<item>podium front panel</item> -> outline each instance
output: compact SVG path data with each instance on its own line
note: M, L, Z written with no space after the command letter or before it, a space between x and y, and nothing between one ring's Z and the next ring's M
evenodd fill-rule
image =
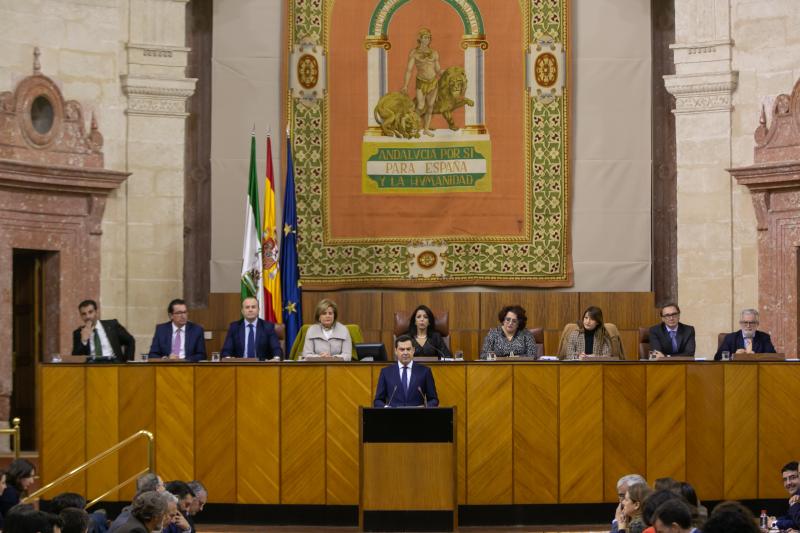
M436 443L453 443L454 439L454 408L364 408L362 418L362 443Z

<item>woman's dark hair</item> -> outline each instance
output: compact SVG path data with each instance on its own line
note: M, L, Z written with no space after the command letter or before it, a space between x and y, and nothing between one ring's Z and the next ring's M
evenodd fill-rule
M429 322L426 334L429 336L431 336L435 329L435 319L433 313L430 308L424 305L419 305L413 312L410 317L409 323L408 334L413 337L416 336L417 331L416 324L416 317L417 313L421 310L425 312L427 316Z
M527 318L525 309L518 305L512 305L503 307L498 314L498 319L501 324L503 323L507 314L511 312L517 315L518 323L518 331L524 330L526 326L527 322Z
M86 499L78 493L68 492L58 494L50 501L50 512L56 514L60 514L63 509L70 508L76 508L83 509L86 505Z
M681 499L681 497L670 490L657 490L649 495L644 502L642 510L642 519L645 524L649 526L653 526L655 511L665 502L671 499Z
M24 478L31 477L35 471L35 467L32 463L25 459L16 459L10 464L6 474L6 479L7 485L12 486L21 492L23 491L20 481Z
M679 487L680 483L671 477L664 477L656 479L654 486L654 490L671 490L675 489ZM679 495L681 493L677 492Z
M594 345L596 350L605 343L605 339L610 337L604 325L602 310L598 307L594 306L589 306L581 315L580 319L577 322L578 328L581 333L585 333L583 322L584 317L588 314L590 318L597 322L594 335L595 343Z
M84 509L80 508L69 507L62 510L59 515L63 523L62 529L62 533L84 533L86 532L90 522L90 518L88 513Z
M676 485L676 489L677 493L681 496L687 501L689 505L696 507L700 504L695 490L692 485L685 481L683 482L678 482Z

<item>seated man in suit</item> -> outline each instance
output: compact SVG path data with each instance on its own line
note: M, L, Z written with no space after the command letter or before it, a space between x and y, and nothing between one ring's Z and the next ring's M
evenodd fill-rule
M411 337L407 335L400 335L395 340L395 357L398 364L385 367L381 370L373 404L376 407L393 407L416 406L436 407L439 403L433 376L429 368L419 364L414 364L414 347Z
M185 301L181 299L174 299L168 305L168 316L170 321L156 326L150 350L149 357L183 360L195 362L206 359L206 353L203 327L188 321L188 309Z
M715 355L715 360L720 360L723 351L727 351L732 354L737 353L775 353L776 351L771 341L770 334L757 330L759 323L759 312L754 309L744 309L740 315L740 320L739 324L741 329L726 335Z
M242 302L242 314L244 318L230 324L221 353L221 357L233 357L256 358L262 361L272 359L280 360L283 354L278 337L275 331L274 324L259 318L259 303L255 297L247 297Z
M73 342L72 355L88 355L93 361L124 362L135 358L135 340L116 319L100 320L97 308L97 303L93 300L85 300L78 305L79 312L84 325L73 331Z
M680 316L680 307L674 303L670 303L661 307L662 323L651 327L649 333L651 351L655 353L656 358L675 356L695 356L695 332L694 327L679 322Z

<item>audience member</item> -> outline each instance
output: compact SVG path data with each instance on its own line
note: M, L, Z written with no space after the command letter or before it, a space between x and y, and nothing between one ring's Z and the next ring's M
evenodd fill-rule
M164 520L162 528L163 533L187 533L191 531L191 527L187 520L181 513L178 507L178 498L173 494L167 491L162 493L161 493L167 503L167 511L164 517Z
M61 533L86 533L89 531L90 517L88 513L82 508L71 507L67 507L58 512L63 524Z
M159 493L155 491L146 491L136 496L133 501L130 512L130 519L116 530L117 533L148 533L159 530L163 525L163 520L166 513L167 505L166 499Z
M430 308L424 305L419 305L414 311L410 317L407 334L411 337L415 357L421 356L430 357L447 358L451 357L451 353L440 334L435 329L436 324L434 315Z
M665 502L672 499L681 499L680 496L671 490L667 489L661 489L653 491L645 500L642 511L642 521L648 526L654 526L654 519L653 517L657 508ZM651 530L655 531L652 527L645 531Z
M708 516L708 511L706 507L702 505L693 486L687 482L678 482L673 490L675 490L686 502L690 508L692 519L692 526L697 529L702 529L703 526Z
M630 474L622 477L617 482L616 487L619 504L616 511L616 515L622 514L622 503L629 486L639 483L647 484L644 477L638 474ZM617 533L618 529L618 522L616 516L612 522L611 533Z
M677 498L666 501L657 508L653 516L655 533L694 533L698 530L692 527L692 520L691 511L689 505Z
M181 299L174 299L169 303L167 311L170 321L156 326L148 357L166 358L196 362L206 359L206 353L203 327L197 324L188 321L188 308L186 302Z
M198 514L203 511L204 507L207 502L208 496L208 491L200 481L194 480L189 482L189 485L195 495L191 505L187 514L187 519L191 527L192 533L195 533L194 517Z
M34 509L32 505L25 504L14 506L8 513L3 529L3 533L61 533L61 529L63 524L59 516Z
M281 359L283 354L273 323L264 320L258 317L259 313L259 304L257 299L249 296L242 301L241 311L243 318L230 324L221 353L222 357L233 357L256 358L260 360Z
M178 510L183 514L188 513L195 495L187 483L179 480L167 482L166 485L166 491L174 495L178 500Z
M650 347L656 358L675 356L695 356L695 327L680 323L680 307L674 303L670 303L661 307L662 323L651 327L649 331Z
M73 332L73 344L72 355L88 355L93 361L122 362L135 359L135 339L116 319L100 320L96 301L86 300L79 304L78 308L84 325Z
M670 477L663 477L655 480L654 486L654 490L658 491L663 490L673 490L677 488L680 483L674 479Z
M395 340L395 357L398 363L382 368L380 373L373 404L374 407L399 407L424 405L435 408L439 404L434 380L431 370L427 367L413 362L414 352L412 341L408 335L400 335Z
M332 300L322 299L315 308L315 323L308 328L302 349L302 358L318 358L349 361L352 357L352 339L346 326L338 322L338 306Z
M775 349L771 341L770 334L757 330L759 323L759 312L754 309L745 309L741 311L739 324L741 329L726 335L715 355L715 360L720 360L722 352L726 351L732 354L747 353L775 353Z
M646 483L634 483L628 487L622 502L622 512L616 516L618 528L618 533L642 533L645 528L645 525L642 519L643 503L647 497L652 491Z
M783 466L781 470L783 485L789 495L789 508L787 514L778 518L773 525L781 530L800 529L800 491L800 478L798 462L792 461Z
M483 343L480 354L480 359L489 359L493 357L503 357L515 355L533 357L537 356L537 349L535 340L531 332L526 329L527 318L525 309L518 305L503 307L498 314L499 326L490 329Z
M566 352L565 359L586 359L595 356L608 356L612 355L611 337L603 322L602 309L591 305L584 312L581 319L577 323L578 328L570 333L566 340Z
M37 477L34 465L26 459L16 459L11 462L5 475L6 485L0 497L0 517L4 517L9 513L10 509L19 503L21 498L25 496ZM0 529L4 523L0 520Z
M154 491L160 493L166 491L161 477L154 473L148 473L138 477L136 483L137 491L136 496L145 492ZM115 533L121 529L124 525L132 519L131 511L132 509L132 504L124 507L118 516L111 524L108 529L108 533Z
M703 533L759 533L760 531L757 520L754 516L751 511L738 502L734 501L726 501L717 505L711 513L703 529Z

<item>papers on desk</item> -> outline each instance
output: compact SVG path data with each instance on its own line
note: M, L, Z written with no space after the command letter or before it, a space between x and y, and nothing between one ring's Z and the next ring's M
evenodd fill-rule
M556 356L544 356L544 355L537 358L541 361L558 361L560 357Z

